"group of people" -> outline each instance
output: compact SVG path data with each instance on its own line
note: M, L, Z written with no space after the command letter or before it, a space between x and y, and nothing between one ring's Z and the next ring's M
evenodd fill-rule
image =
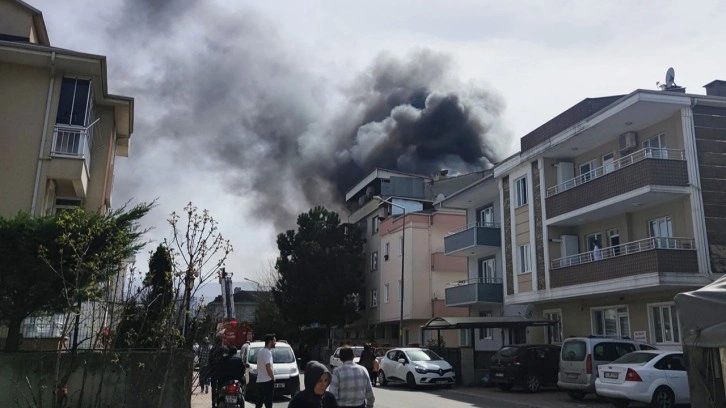
M372 388L376 378L372 376L372 364L370 370L362 365L354 363L354 353L351 347L343 347L340 352L340 358L344 364L334 369L332 373L322 363L315 361L308 362L304 372L304 390L297 393L289 403L288 408L373 408L375 400ZM373 353L368 344L368 350L375 361ZM363 353L359 361L363 360Z

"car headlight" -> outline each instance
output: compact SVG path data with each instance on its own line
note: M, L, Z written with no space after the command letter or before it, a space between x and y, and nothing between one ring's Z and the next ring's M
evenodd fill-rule
M417 373L424 374L428 371L423 367L416 365L415 364L414 368Z
M297 367L292 367L290 370L290 375L295 376L293 375L298 375L298 371Z

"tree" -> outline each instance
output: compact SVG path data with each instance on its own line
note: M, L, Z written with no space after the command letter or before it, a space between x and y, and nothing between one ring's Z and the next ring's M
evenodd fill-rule
M116 275L123 261L135 253L143 245L140 241L143 232L139 228L138 221L149 212L154 204L139 204L128 211L124 208L103 215L79 209L64 212L51 216L33 217L22 213L12 218L0 218L0 319L8 322L9 328L5 351L15 351L19 347L21 323L26 317L38 313L69 312L77 310L81 301L101 299L103 292L102 284Z
M354 317L356 304L350 300L356 298L362 286L365 262L364 253L364 241L358 228L352 224L341 224L338 214L319 206L297 216L298 229L279 234L277 238L277 243L280 253L275 266L279 277L272 291L274 298L283 316L291 322L299 326L317 323L328 326L345 324L346 320Z
M197 208L190 201L184 209L184 219L174 211L168 220L173 232L171 241L166 243L166 247L170 249L174 267L174 277L181 280L182 296L179 312L184 314L177 319L181 324L186 344L191 344L194 335L191 329L191 298L199 286L213 277L219 275L228 255L234 250L228 239L224 239L218 228L218 223L205 208L200 215Z

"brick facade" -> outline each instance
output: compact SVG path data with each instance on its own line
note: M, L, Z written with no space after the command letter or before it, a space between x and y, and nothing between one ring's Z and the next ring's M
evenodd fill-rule
M511 238L511 231L512 221L510 207L511 205L509 183L509 177L505 176L502 180L503 187L502 191L503 197L503 205L504 221L503 226L505 243L504 241L505 254L506 272L505 270L507 286L506 290L508 295L513 295L514 291L513 278L514 280L513 269L513 263Z
M534 210L535 246L534 244L537 275L537 289L542 290L546 289L546 281L544 255L543 228L542 215L541 194L540 189L541 177L537 160L532 163L533 200Z

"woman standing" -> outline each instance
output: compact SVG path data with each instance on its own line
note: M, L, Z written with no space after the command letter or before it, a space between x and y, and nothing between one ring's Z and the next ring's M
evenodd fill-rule
M331 376L329 370L322 364L314 360L307 363L304 373L304 382L305 388L296 394L289 403L288 408L339 408L334 396L326 390L330 382Z

